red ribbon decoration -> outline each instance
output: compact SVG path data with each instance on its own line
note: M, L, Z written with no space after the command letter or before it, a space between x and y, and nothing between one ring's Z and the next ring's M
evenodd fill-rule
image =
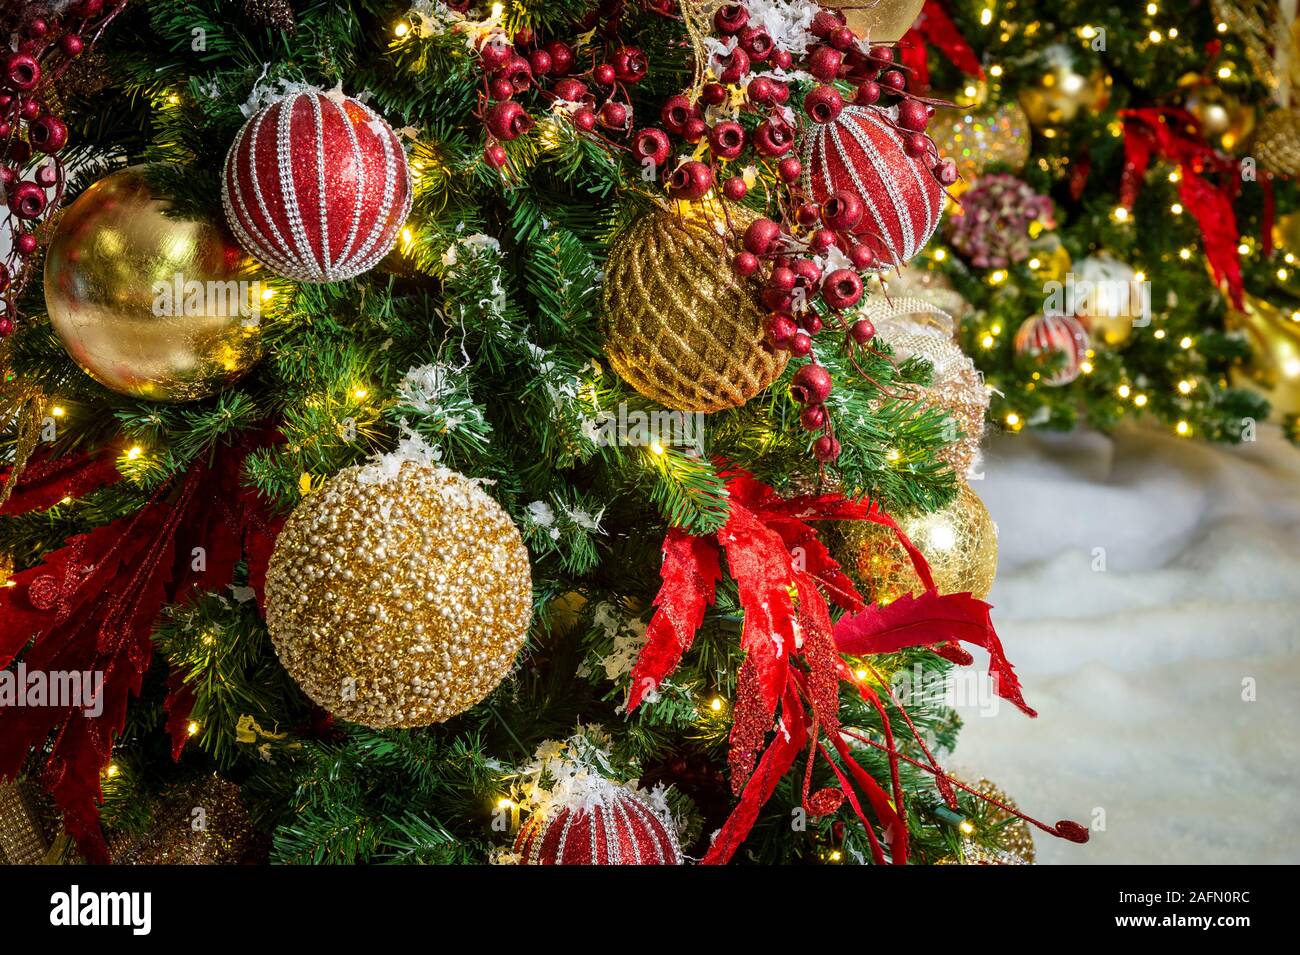
M762 808L805 747L810 751L803 786L803 805L813 817L837 810L847 800L864 826L876 862L906 863L909 849L898 760L915 761L897 751L886 707L870 686L852 674L840 654L865 655L927 645L950 660L971 661L956 640L986 649L996 692L1033 717L991 622L989 605L967 594L938 594L927 561L877 503L831 494L784 499L742 469L724 470L730 501L729 521L714 535L693 537L676 528L669 530L663 549L662 584L647 631L647 641L632 670L628 702L629 714L672 673L689 648L715 596L723 560L737 585L744 616L741 644L746 656L740 669L729 753L732 787L740 799L703 860L707 864L725 864L747 837ZM867 521L889 527L910 558L926 591L919 597L904 597L883 608L869 607L818 537L811 521ZM839 683L850 682L881 715L891 767L890 793L857 763L843 739L838 714ZM934 774L946 803L956 807L952 779L940 768L891 691L890 696L929 763L917 763ZM840 788L809 793L813 760L820 754L832 768ZM832 626L827 600L851 613ZM836 750L840 762L833 761L822 742L823 736ZM889 849L888 859L875 831L878 826Z
M965 74L984 80L985 73L977 56L939 0L926 0L925 5L912 28L904 35L899 45L902 64L911 72L923 88L928 88L930 77L927 56L927 43L938 48L950 62Z
M1198 221L1206 254L1216 283L1226 284L1234 307L1241 308L1244 288L1237 248L1241 239L1233 207L1241 186L1238 161L1217 152L1201 136L1199 121L1185 110L1169 107L1120 110L1124 125L1126 161L1121 182L1120 199L1125 208L1132 209L1153 156L1177 164L1180 172L1179 193L1183 205ZM1219 173L1217 187L1203 176L1207 173Z
M6 667L27 646L23 661L29 670L100 673L103 679L97 715L89 715L78 700L59 706L14 707L0 710L0 777L14 777L28 754L58 728L41 781L63 813L66 826L89 862L109 862L108 850L99 826L100 774L110 761L114 738L123 730L130 696L138 696L151 656L151 630L164 603L182 603L196 590L228 586L241 557L249 562L251 585L260 590L278 529L257 493L241 485L243 461L259 441L249 440L243 446L218 448L212 463L196 462L175 487L161 489L138 513L70 539L64 547L48 554L43 564L15 574L11 586L0 590L0 667ZM194 697L176 680L165 705L176 755L176 726L186 720ZM39 470L23 481L45 490L22 499L34 509L66 484L42 479ZM99 474L113 455L107 448L96 461L71 466L70 474ZM193 553L201 546L206 558L196 571Z

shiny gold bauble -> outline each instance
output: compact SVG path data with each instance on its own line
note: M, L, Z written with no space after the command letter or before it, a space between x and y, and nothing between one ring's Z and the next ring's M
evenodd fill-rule
M840 11L845 16L847 24L854 33L873 42L890 43L899 40L914 24L926 0L819 0L820 5L826 8Z
M1250 294L1245 294L1243 311L1230 311L1226 320L1227 330L1243 332L1250 344L1252 355L1242 367L1233 369L1234 384L1261 391L1272 405L1271 420L1281 421L1285 416L1300 414L1300 321L1271 303Z
M505 678L526 638L532 610L530 563L520 533L504 510L473 482L448 469L392 457L343 470L299 503L278 539L266 582L266 622L281 662L311 699L338 717L375 728L422 726L447 720L483 700Z
M1253 155L1265 170L1281 175L1292 176L1300 175L1300 109L1277 109L1264 116L1259 125L1253 149Z
M1080 113L1097 113L1104 109L1111 99L1112 79L1102 66L1097 66L1089 74L1079 73L1062 48L1053 48L1049 53L1048 63L1020 93L1020 101L1033 127L1042 130L1056 130L1073 122Z
M939 408L946 412L960 434L939 456L959 475L968 474L977 459L983 439L990 398L980 373L973 362L939 324L926 321L924 316L917 316L910 325L889 322L877 327L879 339L889 344L899 360L916 357L928 360L934 369L930 386L918 389L918 400L926 406Z
M1069 252L1055 232L1045 234L1030 244L1030 255L1025 264L1039 281L1044 283L1053 282L1065 283L1072 268L1072 262Z
M941 593L971 593L980 600L986 597L993 584L997 563L997 530L981 500L967 485L963 484L953 502L935 512L905 516L898 519L899 526L929 562L936 585ZM888 603L907 593L920 594L924 588L907 554L890 529L866 522L852 522L843 527L843 545L838 550L837 558L865 598L873 602Z
M171 203L153 196L142 169L134 166L109 175L86 190L63 214L46 257L44 291L51 324L71 357L91 376L113 391L148 400L183 402L211 395L248 372L260 357L261 285L259 267L239 247L218 219L173 218L165 214Z
M1293 212L1278 217L1275 221L1273 231L1273 238L1276 248L1284 253L1289 252L1300 256L1300 212Z
M642 395L671 409L692 412L712 412L741 406L775 381L785 368L789 354L765 348L765 316L757 281L739 276L731 266L731 245L714 230L721 213L704 207L680 205L672 209L659 208L642 216L614 239L605 272L602 326L605 352L616 372ZM742 231L754 214L730 210L732 225Z
M1009 101L995 107L965 110L946 108L939 109L931 120L928 131L943 157L954 160L964 181L969 183L991 167L1001 167L1013 172L1020 172L1030 155L1031 136L1028 118L1018 103Z
M1256 113L1255 106L1228 92L1216 83L1206 83L1196 74L1189 74L1180 80L1179 85L1186 90L1183 107L1196 117L1206 138L1226 151L1230 152L1244 145L1253 133L1256 125Z

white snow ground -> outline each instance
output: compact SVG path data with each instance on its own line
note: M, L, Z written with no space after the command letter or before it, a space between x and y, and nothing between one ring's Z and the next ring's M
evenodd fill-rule
M999 783L1030 814L1050 823L1066 817L1089 825L1104 810L1104 828L1082 847L1035 832L1040 862L1063 864L1140 863L1300 863L1300 831L1296 808L1300 777L1300 453L1270 428L1253 444L1227 450L1148 430L1130 429L1110 439L1086 432L1063 437L998 436L987 450L984 480L974 484L1000 529L1000 568L991 600L1000 635L1039 719L1028 719L1007 704L992 717L963 706L966 723L950 765L966 778L985 776ZM1243 681L1254 680L1256 701L1243 701ZM1094 570L1095 548L1104 548L1105 571Z

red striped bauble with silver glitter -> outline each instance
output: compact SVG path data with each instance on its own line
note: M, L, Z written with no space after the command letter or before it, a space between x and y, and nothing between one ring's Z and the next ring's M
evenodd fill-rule
M939 225L945 193L926 162L908 155L902 134L879 108L849 105L829 124L812 124L806 135L803 151L803 189L816 204L824 204L836 191L849 190L862 198L867 212L854 232L876 255L879 270L903 265L925 247Z
M515 852L520 865L680 865L683 859L672 827L641 796L627 788L611 784L572 807L556 807L534 815L521 829L515 844Z
M1027 319L1019 328L1013 341L1016 354L1033 358L1050 358L1057 355L1064 355L1063 362L1044 375L1042 383L1049 386L1061 386L1071 383L1079 377L1090 343L1087 332L1076 317L1068 315L1039 315Z
M340 94L308 91L289 94L255 113L239 132L227 156L223 178L223 201L229 225L243 247L267 267L286 278L315 283L343 281L370 270L391 250L411 208L412 188L406 156L391 126L360 101Z

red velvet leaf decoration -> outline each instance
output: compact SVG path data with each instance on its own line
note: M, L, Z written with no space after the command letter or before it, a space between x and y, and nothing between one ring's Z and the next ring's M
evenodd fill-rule
M895 652L906 647L931 646L955 639L981 647L990 654L989 670L997 693L1031 716L1037 715L1024 701L1019 681L1004 653L989 616L990 606L968 594L941 594L928 590L917 596L908 594L883 607L871 607L858 614L841 618L835 626L835 637L839 651L853 655L864 655Z

